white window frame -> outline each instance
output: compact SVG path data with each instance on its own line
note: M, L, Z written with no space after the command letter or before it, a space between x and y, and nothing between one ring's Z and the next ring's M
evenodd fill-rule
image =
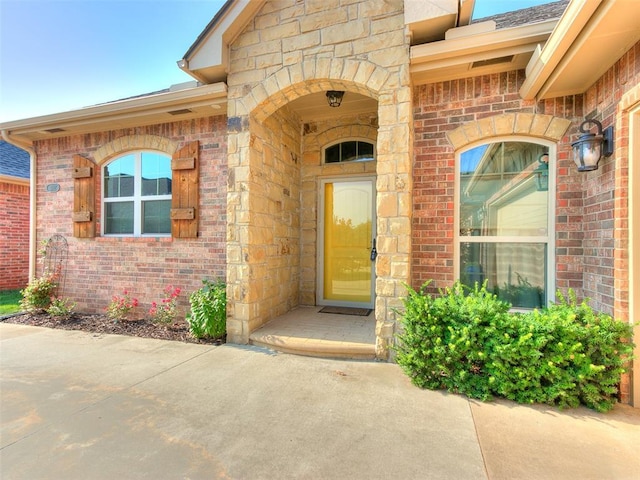
M555 241L556 233L555 229L556 213L556 177L557 145L552 142L535 137L513 135L488 138L468 145L456 152L455 157L454 217L454 278L460 279L461 270L460 259L460 243L547 243L547 259L546 270L547 274L545 294L548 304L555 300L556 288L556 258ZM479 146L503 142L525 142L547 147L549 155L548 188L547 236L460 236L460 163L462 154ZM527 310L515 308L512 310Z
M326 145L322 148L321 157L321 161L323 165L334 165L354 163L373 161L375 161L377 153L376 150L376 142L368 138L356 137L350 137L346 138L342 138ZM359 160L347 162L342 161L342 157L339 162L326 163L326 150L337 145L349 142L355 142L353 141L366 143L373 146L373 160Z
M109 237L171 237L171 231L164 233L142 233L142 205L143 201L163 200L171 200L173 195L142 195L142 154L149 153L166 157L170 162L172 157L164 152L149 150L138 150L123 153L113 158L102 166L101 205L101 235ZM122 158L130 155L134 155L134 195L129 197L115 197L109 198L105 197L105 189L104 185L105 171L109 164ZM114 203L131 202L132 200L134 204L133 233L122 234L116 233L106 233L106 203Z

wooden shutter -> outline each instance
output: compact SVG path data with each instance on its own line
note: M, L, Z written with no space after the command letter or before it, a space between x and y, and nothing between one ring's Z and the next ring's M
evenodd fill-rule
M85 238L91 238L95 237L95 183L94 170L95 164L89 160L79 155L73 155L73 171L72 175L74 183L74 205L72 217L74 237Z
M172 236L176 238L196 238L198 233L199 201L199 141L194 141L186 145L175 153L172 158L172 203L171 214Z

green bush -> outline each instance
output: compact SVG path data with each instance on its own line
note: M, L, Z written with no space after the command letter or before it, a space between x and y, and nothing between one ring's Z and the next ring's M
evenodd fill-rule
M202 338L207 337L216 339L223 337L226 332L226 287L225 283L221 281L213 282L207 280L203 280L203 287L191 294L189 298L191 309L187 316L187 320L191 334L197 338Z
M616 401L617 385L633 350L631 326L594 311L584 302L578 304L572 291L567 299L559 294L559 302L545 309L522 314L509 313L510 304L499 300L483 286L470 289L457 282L453 287L444 289L437 298L424 293L424 285L419 293L411 289L404 302L405 310L402 317L402 329L398 336L397 361L415 384L423 388L444 389L484 400L496 395L522 403L546 403L563 407L573 407L582 404L599 411L608 411Z
M77 304L71 300L67 298L53 297L49 306L46 311L50 315L57 318L62 319L68 319L72 314Z

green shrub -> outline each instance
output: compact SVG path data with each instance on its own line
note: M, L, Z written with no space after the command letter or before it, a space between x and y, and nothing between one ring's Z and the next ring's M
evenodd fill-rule
M53 297L49 306L46 311L50 315L62 319L68 319L72 314L76 306L76 303L67 298Z
M203 280L203 287L191 294L189 298L191 309L187 316L187 320L191 334L196 338L202 338L206 337L215 339L223 337L226 332L226 287L225 283L221 281L213 282L207 280Z
M559 294L559 303L544 309L522 314L509 313L510 304L500 301L483 286L470 289L457 282L453 287L441 290L439 297L435 297L409 289L402 320L402 330L398 336L397 361L414 383L423 388L442 389L465 394L470 397L485 400L497 395L522 403L545 403L566 407L573 407L582 404L599 411L609 410L615 403L618 383L633 349L631 342L631 325L616 321L607 315L596 313L584 302L578 304L572 291L568 300Z
M22 298L20 305L23 310L29 312L39 312L44 311L51 305L51 299L58 284L58 275L45 272L42 276L31 280L25 288L21 290Z

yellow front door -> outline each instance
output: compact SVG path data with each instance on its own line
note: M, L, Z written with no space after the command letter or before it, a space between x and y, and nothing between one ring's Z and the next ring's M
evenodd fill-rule
M373 283L374 263L371 257L375 234L374 180L370 178L359 179L327 180L322 182L322 216L323 224L321 228L322 255L320 269L321 277L319 283L320 287L319 304L328 305L373 307Z

